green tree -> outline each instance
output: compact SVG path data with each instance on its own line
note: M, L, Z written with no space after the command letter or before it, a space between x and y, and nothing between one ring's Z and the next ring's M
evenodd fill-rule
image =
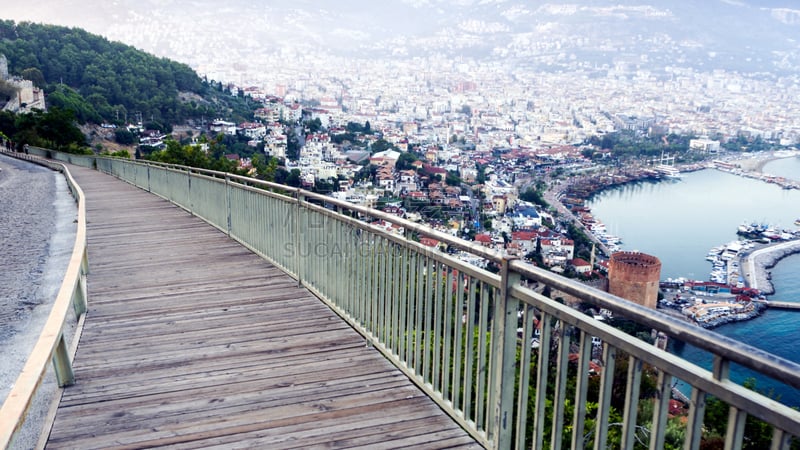
M35 86L40 87L46 87L46 82L44 76L38 68L34 67L30 67L22 70L20 74L22 78L32 81Z
M411 152L402 152L399 157L395 165L396 170L406 170L413 169L412 163L418 160L417 156Z
M301 173L299 169L292 169L289 173L285 181L286 185L294 187L300 187L301 183Z
M83 153L89 151L86 145L86 139L82 132L75 124L74 112L56 107L51 107L47 112L37 111L30 113L13 115L7 113L0 117L0 130L21 146L26 144L30 145L50 148L58 150ZM13 117L13 126L9 121Z
M395 149L395 146L382 138L381 138L374 142L371 146L371 153L373 154L381 152L386 150Z
M133 133L128 130L124 128L120 128L115 131L115 141L122 145L133 145L136 141L136 137Z
M461 178L460 177L457 172L453 171L447 171L445 179L445 183L450 186L460 186L462 182Z

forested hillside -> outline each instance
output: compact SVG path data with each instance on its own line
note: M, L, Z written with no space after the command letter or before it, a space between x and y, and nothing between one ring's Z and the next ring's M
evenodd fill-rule
M201 79L189 66L163 58L158 58L130 46L108 40L80 29L37 24L26 22L0 21L0 53L8 57L10 74L23 76L45 90L48 104L74 111L78 121L123 123L139 116L145 121L168 126L203 117L208 119L218 116L236 121L250 118L251 110L243 98L233 97L219 84Z

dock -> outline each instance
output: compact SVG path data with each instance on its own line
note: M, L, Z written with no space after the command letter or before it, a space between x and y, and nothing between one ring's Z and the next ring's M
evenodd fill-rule
M63 391L46 448L197 448L355 448L481 448L474 439L375 349L365 345L365 339L292 278L208 224L162 199L95 170L69 167L87 196L89 275L89 308L74 363L76 383Z

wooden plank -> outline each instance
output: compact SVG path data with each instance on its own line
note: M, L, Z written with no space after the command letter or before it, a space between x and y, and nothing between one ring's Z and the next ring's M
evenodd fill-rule
M74 365L77 384L64 391L47 448L137 448L163 446L174 448L332 448L351 447L480 448L477 444L412 383L334 313L290 277L191 214L139 189L88 169L74 168L75 176L87 195L89 258L89 308Z

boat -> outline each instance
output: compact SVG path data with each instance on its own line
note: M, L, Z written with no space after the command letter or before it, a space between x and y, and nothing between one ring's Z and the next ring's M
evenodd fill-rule
M660 164L655 166L655 170L661 174L668 178L674 179L678 179L683 178L679 170L672 166L664 164Z
M800 218L799 218L795 220L794 223L796 226L800 226Z

